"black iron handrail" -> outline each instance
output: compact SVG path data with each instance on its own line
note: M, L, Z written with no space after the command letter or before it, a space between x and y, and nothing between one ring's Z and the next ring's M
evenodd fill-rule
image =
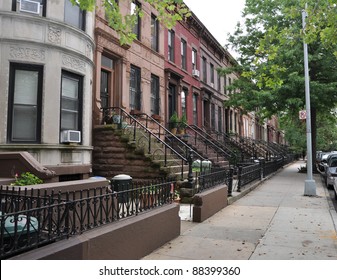
M147 150L149 154L152 154L152 144L151 137L163 145L164 149L164 166L166 167L168 163L168 151L177 156L180 161L181 159L180 167L181 165L181 177L183 177L184 168L184 164L190 164L189 157L197 158L205 161L205 158L192 148L180 139L173 134L153 118L144 113L140 112L135 112L134 114L130 114L123 109L119 107L108 107L106 108L101 108L103 115L102 119L102 123L114 122L113 120L115 119L120 128L132 127L133 131L133 137L132 141L136 141L137 133L137 128L141 128L148 136L147 141ZM178 143L180 148L179 150L177 149L178 145L174 146L174 143ZM150 127L150 123L153 127ZM164 137L164 140L161 138Z
M214 131L215 134L216 132L217 138L214 137L210 134L198 127L194 125L190 125L189 127L194 130L198 132L198 135L202 135L202 136L205 140L206 138L208 143L217 149L223 154L224 154L225 158L229 160L233 160L235 164L240 156L238 154L226 145L226 141L219 141L218 139L218 135L220 134L224 136L223 140L225 139L225 135L221 133Z

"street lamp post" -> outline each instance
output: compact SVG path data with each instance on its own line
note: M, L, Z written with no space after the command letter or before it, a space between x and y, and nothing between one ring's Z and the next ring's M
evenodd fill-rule
M305 180L305 184L304 195L308 196L312 196L316 195L316 185L315 180L313 180L312 154L312 144L311 121L310 97L309 75L308 60L308 49L304 38L303 42L304 52L304 59L305 81L305 90L306 112L306 123L307 145L307 179ZM302 10L302 17L303 31L305 31L306 23L306 19L307 15L306 10ZM305 9L307 9L307 5L306 3Z

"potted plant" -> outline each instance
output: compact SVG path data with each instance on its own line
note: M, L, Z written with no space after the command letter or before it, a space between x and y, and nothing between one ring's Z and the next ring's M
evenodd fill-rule
M170 118L170 120L169 125L172 133L175 134L176 134L179 121L179 120L178 116L176 112L174 112Z
M185 134L185 129L187 125L187 119L186 114L183 114L181 118L180 117L179 126L179 130L178 134Z

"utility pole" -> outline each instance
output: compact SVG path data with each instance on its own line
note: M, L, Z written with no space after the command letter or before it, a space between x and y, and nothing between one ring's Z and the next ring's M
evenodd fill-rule
M308 59L308 48L304 37L303 41L304 53L304 59L305 81L305 90L306 112L306 124L307 146L307 180L306 178L305 183L304 196L316 196L316 184L314 179L313 181L312 150L312 142L311 123L311 119L310 96L309 74ZM302 10L302 16L303 32L305 32L306 24L306 19L307 15L306 11L307 7L307 3L305 6L305 10Z

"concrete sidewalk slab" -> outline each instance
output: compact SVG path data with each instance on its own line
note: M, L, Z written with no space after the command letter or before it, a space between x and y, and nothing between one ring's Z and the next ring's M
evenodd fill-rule
M332 260L337 260L336 212L330 202L330 198L319 177L315 177L317 195L312 197L304 196L304 182L306 175L297 172L302 162L298 162L290 165L263 182L242 193L237 193L231 204L202 223L192 223L188 205L181 208L182 224L181 235L144 258L148 260L181 259L191 260L214 259L246 260L250 259L263 260L289 260L293 259Z

